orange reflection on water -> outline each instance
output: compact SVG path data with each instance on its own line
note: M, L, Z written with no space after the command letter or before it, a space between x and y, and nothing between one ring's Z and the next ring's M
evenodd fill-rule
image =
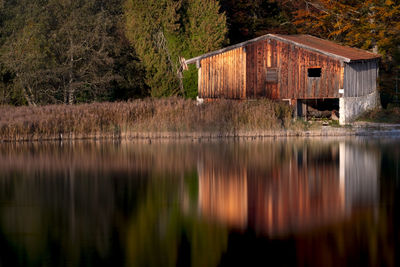
M358 151L351 150L343 144L338 144L327 151L323 151L324 155L304 150L297 151L269 169L258 169L242 162L240 166L233 164L228 165L212 159L205 160L198 165L199 178L199 209L204 216L243 230L247 227L253 228L256 232L272 235L288 234L334 223L342 220L357 206L373 201L377 202L378 188L377 175L378 171L377 158L373 155L366 155Z
M302 229L311 227L340 219L343 214L344 207L339 188L338 169L335 163L329 164L322 166L315 165L301 166L292 163L273 170L270 177L255 177L252 180L253 185L248 187L254 190L249 194L252 207L252 211L249 218L253 226L257 231L269 233L283 233L291 229Z
M199 196L199 208L204 215L225 222L231 226L242 228L246 226L247 222L247 217L248 205L246 169L207 168L210 166L206 168L199 168Z

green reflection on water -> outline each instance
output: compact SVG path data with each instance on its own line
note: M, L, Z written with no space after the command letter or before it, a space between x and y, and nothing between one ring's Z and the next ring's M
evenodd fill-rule
M146 196L141 202L136 214L129 218L127 236L127 251L129 266L174 266L181 264L185 266L189 265L194 266L215 266L219 263L220 256L227 246L227 231L226 227L207 222L199 217L193 204L193 196L189 196L190 202L186 208L186 213L181 213L185 200L181 199L187 197L181 193L179 184L173 183L166 177L161 178L157 177L155 182L150 183L146 192ZM190 184L184 184L185 188L182 190L191 189ZM189 179L193 180L193 174L189 174L185 180Z

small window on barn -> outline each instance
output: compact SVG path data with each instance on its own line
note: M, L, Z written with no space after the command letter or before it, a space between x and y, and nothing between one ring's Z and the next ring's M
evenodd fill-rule
M321 77L321 68L308 68L308 77L313 78L317 78Z
M276 68L267 68L266 71L266 81L269 83L277 83L278 81L278 69Z

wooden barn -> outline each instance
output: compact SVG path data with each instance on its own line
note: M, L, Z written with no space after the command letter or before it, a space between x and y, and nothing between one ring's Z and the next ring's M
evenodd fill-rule
M198 97L202 99L215 99L220 98L245 100L246 99L266 98L289 101L290 105L296 105L298 115L306 116L310 110L339 109L340 121L343 124L351 121L361 113L365 111L376 107L379 103L376 83L378 74L379 55L366 51L341 45L308 35L288 35L268 34L257 38L187 60L186 64L196 64L198 71Z

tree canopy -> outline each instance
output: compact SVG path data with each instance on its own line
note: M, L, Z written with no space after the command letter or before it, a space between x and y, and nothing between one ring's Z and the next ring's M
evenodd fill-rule
M111 99L114 90L124 88L130 91L140 91L144 85L131 77L133 73L140 73L140 66L131 63L126 66L118 65L128 61L137 62L133 50L125 39L122 27L122 8L119 0L108 1L92 0L65 1L59 0L26 0L16 1L6 0L0 12L2 19L1 24L0 57L2 68L2 102L12 102L31 105L53 103L71 103ZM121 69L128 67L130 73L121 71Z
M281 33L286 34L291 33L295 33L295 30L289 22L289 13L286 12L277 1L256 0L252 1L242 0L221 0L222 9L226 12L229 29L229 38L233 44L244 41L269 33Z
M178 95L194 98L197 94L197 69L190 64L188 71L182 71L184 67L183 60L215 50L227 45L251 39L267 33L305 33L332 40L339 43L378 52L383 56L380 77L380 90L393 94L400 67L400 2L396 0L368 0L364 1L326 0L258 0L252 1L236 0L29 0L0 0L0 104L35 105L58 103L72 104L82 102L124 100L132 98L149 96L156 97Z
M218 1L214 0L127 0L125 6L127 36L142 62L146 70L146 82L150 89L150 94L155 97L179 94L189 96L195 96L197 89L194 82L197 78L192 70L185 74L185 88L182 83L182 75L181 57L190 57L218 49L228 42L226 38L227 33L226 18L224 14L219 11L220 7Z

